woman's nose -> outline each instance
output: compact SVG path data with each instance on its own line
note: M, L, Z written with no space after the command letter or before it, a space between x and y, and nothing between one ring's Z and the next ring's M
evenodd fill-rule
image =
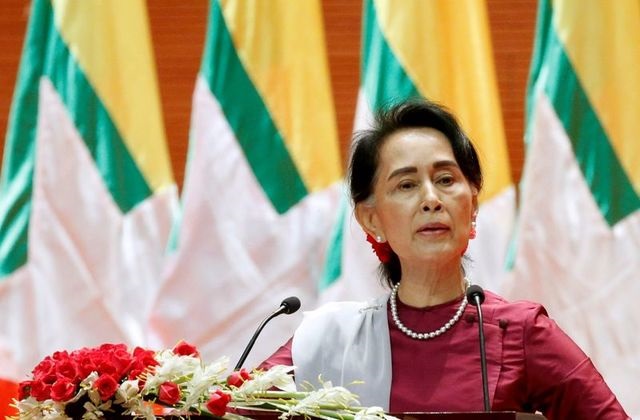
M424 194L423 199L421 204L422 210L426 212L429 211L438 211L442 210L442 203L435 189L432 185L425 185L424 190Z

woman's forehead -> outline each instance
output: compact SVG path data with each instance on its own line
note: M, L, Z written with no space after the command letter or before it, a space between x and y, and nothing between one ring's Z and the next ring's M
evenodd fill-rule
M404 129L391 134L386 140L381 149L380 156L379 166L414 165L426 165L441 161L456 162L450 142L444 134L437 130L430 128L413 128L411 129Z

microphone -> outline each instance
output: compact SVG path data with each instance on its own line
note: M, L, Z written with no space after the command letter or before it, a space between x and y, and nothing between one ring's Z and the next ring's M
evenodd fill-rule
M234 370L239 370L246 359L258 336L266 324L275 317L281 314L291 314L296 312L300 308L301 304L299 297L291 296L284 299L277 310L263 320L251 338L235 367Z
M485 412L489 412L490 408L487 370L486 357L485 340L483 328L483 319L481 305L484 301L485 297L483 289L478 285L471 285L466 291L467 300L476 306L478 315L479 339L480 344L481 368L483 391L484 408Z

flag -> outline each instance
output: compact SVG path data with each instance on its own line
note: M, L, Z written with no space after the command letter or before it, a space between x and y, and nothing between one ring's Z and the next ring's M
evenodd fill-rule
M401 2L365 0L363 4L363 24L361 66L361 80L355 125L356 130L370 126L372 112L385 106L415 97L426 97L447 106L458 118L478 149L486 183L479 198L480 206L477 222L478 237L470 243L469 254L472 260L468 267L468 275L473 282L488 286L499 284L504 272L504 260L510 236L514 214L514 189L512 184L496 81L486 7L483 1L433 1L409 0ZM336 226L323 281L325 293L324 298L328 300L350 297L363 298L380 293L381 289L375 278L377 262L365 240L365 234L352 216L352 209L343 208L344 219Z
M637 397L637 381L640 376L640 339L637 334L640 318L636 303L640 297L640 197L640 142L636 139L640 128L637 110L640 105L640 76L634 69L640 68L640 3L634 0L611 3L596 1L543 1L539 2L536 36L527 95L526 151L511 276L505 286L506 295L515 298L520 297L543 302L551 315L591 358L629 414L635 418L640 416L640 401Z
M281 301L290 295L300 296L303 309L314 308L327 238L333 220L339 191L335 185L341 175L334 106L332 101L320 1L293 2L284 0L266 2L210 1L207 33L202 62L194 93L188 161L182 197L182 213L164 283L151 317L152 342L167 346L183 338L196 344L204 358L212 359L224 355L237 360L260 321L279 307ZM249 368L267 357L290 337L301 313L273 320L262 335L246 363Z
M177 196L166 146L145 4L143 0L115 2L86 2L34 0L32 6L6 137L6 145L0 181L0 309L0 377L23 380L39 360L57 350L68 350L110 342L144 345L146 319L157 287Z

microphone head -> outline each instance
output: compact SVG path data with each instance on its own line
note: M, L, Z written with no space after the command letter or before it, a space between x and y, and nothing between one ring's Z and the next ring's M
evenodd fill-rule
M483 303L485 299L485 295L483 289L478 285L473 284L469 287L466 292L467 300L475 304L475 300L476 296L478 298L478 302L481 304Z
M294 296L291 296L284 299L281 304L281 308L284 308L283 312L286 314L290 314L294 313L300 308L301 304L299 298Z

